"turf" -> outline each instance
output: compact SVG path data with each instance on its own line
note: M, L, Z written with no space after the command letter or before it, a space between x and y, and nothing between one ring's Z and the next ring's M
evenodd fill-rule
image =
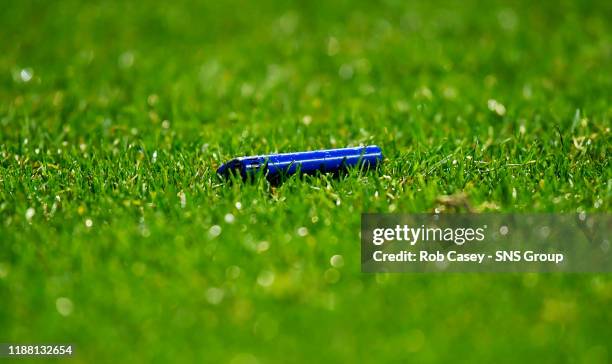
M612 357L612 281L609 275L361 274L359 262L360 212L492 211L541 212L610 211L612 171L609 160L612 75L612 3L604 1L442 2L208 2L54 2L9 1L0 7L0 342L76 342L78 362L174 362L197 361L244 363L323 362L494 362L607 363ZM339 176L293 177L274 187L261 180L250 183L225 183L213 173L221 162L240 155L362 145L378 144L387 158L378 170Z

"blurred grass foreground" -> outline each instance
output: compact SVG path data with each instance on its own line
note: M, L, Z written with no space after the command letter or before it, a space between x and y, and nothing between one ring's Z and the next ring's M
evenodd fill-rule
M361 212L497 211L504 212L609 212L612 193L610 152L612 1L463 1L459 2L365 1L304 2L180 1L3 1L0 9L0 343L76 343L74 362L209 362L248 363L323 362L475 362L610 363L612 284L611 275L361 274L359 263L359 228ZM223 161L242 155L362 145L380 144L387 159L379 170L333 178L325 175L290 179L277 187L260 180L249 184L223 183L213 172Z

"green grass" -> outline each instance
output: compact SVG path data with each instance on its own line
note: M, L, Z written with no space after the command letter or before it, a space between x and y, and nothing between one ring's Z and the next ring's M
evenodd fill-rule
M76 342L79 362L169 362L200 361L242 363L327 362L496 362L605 363L612 359L612 281L609 274L450 274L404 275L360 274L359 258L360 212L420 212L455 209L439 197L464 201L473 211L609 212L612 199L610 152L612 69L612 2L600 1L405 3L401 1L367 2L213 2L197 5L181 0L169 2L103 2L4 1L0 11L0 342ZM213 173L222 162L239 155L360 145L380 144L387 158L379 170L340 176L293 177L274 188L262 180L249 184L221 182ZM341 255L344 265L330 265L333 255Z

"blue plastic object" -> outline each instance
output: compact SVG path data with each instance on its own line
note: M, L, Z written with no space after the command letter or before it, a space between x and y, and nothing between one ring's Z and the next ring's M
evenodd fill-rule
M382 161L383 157L381 148L376 145L371 146L323 150L303 152L277 154L254 156L249 156L236 158L220 166L217 171L218 175L226 176L232 173L239 174L244 178L259 171L263 168L264 175L270 178L278 177L282 175L290 175L298 172L306 174L312 174L318 171L325 173L334 173L350 167L359 166L367 168L372 168Z

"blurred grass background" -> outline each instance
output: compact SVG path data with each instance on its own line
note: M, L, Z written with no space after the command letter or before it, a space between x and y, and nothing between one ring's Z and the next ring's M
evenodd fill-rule
M494 362L607 363L610 359L612 282L609 275L475 275L361 275L359 264L360 212L422 212L467 206L476 211L609 212L612 193L610 182L611 3L606 1L300 2L10 1L0 5L0 342L76 342L79 362L175 362L194 361L242 363L311 362ZM388 158L380 170L363 174L353 172L336 180L328 176L293 178L275 188L264 183L224 184L213 173L221 162L238 155L349 146L378 143Z

